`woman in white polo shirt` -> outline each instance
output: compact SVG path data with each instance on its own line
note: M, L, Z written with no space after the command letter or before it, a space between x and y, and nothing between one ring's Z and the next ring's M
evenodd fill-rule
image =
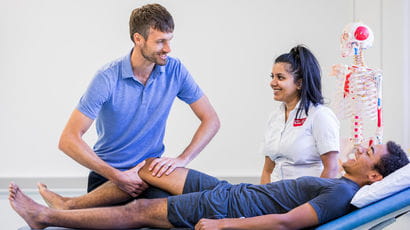
M321 82L320 67L317 60L310 50L303 46L299 45L291 49L289 53L283 54L276 58L271 74L272 80L270 84L273 90L275 100L282 102L279 108L275 109L269 119L264 141L261 152L265 155L265 162L260 182L263 184L278 180L296 178L301 176L336 177L338 172L338 165L337 161L339 148L339 121L331 110L323 105L323 97L321 91Z

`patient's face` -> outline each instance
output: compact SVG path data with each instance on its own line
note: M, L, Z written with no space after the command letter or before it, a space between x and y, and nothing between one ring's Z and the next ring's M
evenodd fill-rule
M343 163L343 167L346 172L346 173L353 174L357 174L366 175L369 171L374 169L374 165L379 162L379 161L383 155L388 154L387 147L385 144L379 144L381 145L377 145L371 146L367 148L362 147L358 147L355 152L355 157Z

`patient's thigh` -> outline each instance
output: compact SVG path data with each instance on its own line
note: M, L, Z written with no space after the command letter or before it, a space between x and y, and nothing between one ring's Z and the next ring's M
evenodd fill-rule
M184 187L183 192L183 194L197 192L207 190L211 190L215 188L218 185L222 183L226 184L229 182L223 181L222 181L214 177L198 171L190 169L187 176Z

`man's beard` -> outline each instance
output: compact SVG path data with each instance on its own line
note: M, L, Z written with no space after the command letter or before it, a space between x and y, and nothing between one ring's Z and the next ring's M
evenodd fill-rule
M167 61L167 59L163 60L162 59L158 61L159 57L157 58L156 59L156 55L161 55L161 53L154 53L150 55L146 53L145 54L145 49L143 49L145 48L141 49L141 53L144 58L148 61L152 62L158 65L162 65L160 66L166 65Z

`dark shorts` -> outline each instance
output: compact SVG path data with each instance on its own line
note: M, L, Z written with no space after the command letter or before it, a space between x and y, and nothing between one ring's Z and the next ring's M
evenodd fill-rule
M145 198L151 199L154 198L164 198L170 196L171 194L158 188L150 186L149 188L144 191L141 195L134 199ZM88 185L87 192L90 192L107 181L108 181L106 178L92 171L89 174L88 181Z
M183 191L184 195L172 196L168 197L168 219L173 226L178 227L186 227L193 228L196 223L202 218L219 219L228 217L228 208L229 189L232 185L225 181L221 181L216 178L191 169L188 173Z

